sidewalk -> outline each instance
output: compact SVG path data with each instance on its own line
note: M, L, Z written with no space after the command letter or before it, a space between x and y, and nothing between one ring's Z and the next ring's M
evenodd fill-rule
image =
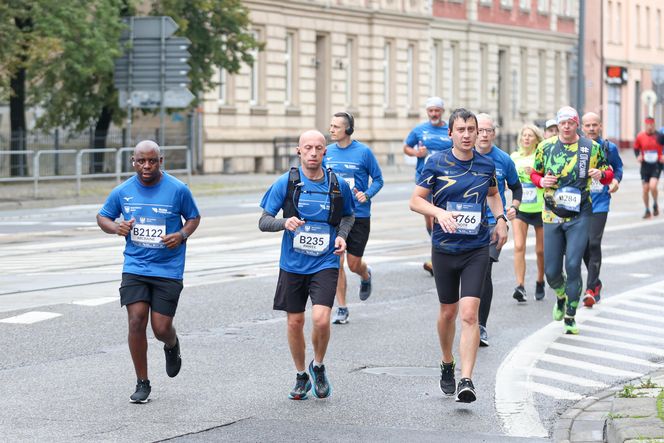
M557 422L553 431L553 442L575 443L604 442L612 443L635 442L664 442L664 370L658 370L646 376L618 386L599 392L580 401L562 415Z
M76 181L70 180L40 181L38 194L35 198L33 182L5 183L0 183L0 211L5 210L52 207L68 205L102 203L116 184L115 179L89 179L82 181L80 195L76 196ZM190 186L195 197L212 196L251 192L264 192L281 174L253 173L246 174L212 174L192 175ZM385 183L414 183L414 166L409 165L382 166L383 178ZM187 175L175 174L181 180L187 183Z

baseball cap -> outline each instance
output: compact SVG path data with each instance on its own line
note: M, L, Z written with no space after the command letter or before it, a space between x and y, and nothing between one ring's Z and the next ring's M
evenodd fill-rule
M646 123L655 123L655 119L652 117L649 116L644 119L645 124Z
M553 126L556 126L557 124L556 119L548 119L545 124L545 129L547 129Z
M425 107L426 109L434 107L444 109L444 104L443 100L439 97L435 96L431 97L430 97L426 100Z
M563 122L568 120L572 120L579 124L579 117L577 111L573 108L569 106L565 106L560 108L556 116L556 123L559 124Z

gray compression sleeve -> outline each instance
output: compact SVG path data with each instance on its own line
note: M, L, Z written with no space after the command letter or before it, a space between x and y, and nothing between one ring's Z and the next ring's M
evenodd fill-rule
M272 215L265 211L264 210L259 220L259 229L264 232L277 232L285 229L285 224L287 219L281 218L282 219L277 219Z
M351 214L352 215L342 217L338 229L337 235L346 240L349 233L353 225L355 220L355 216Z

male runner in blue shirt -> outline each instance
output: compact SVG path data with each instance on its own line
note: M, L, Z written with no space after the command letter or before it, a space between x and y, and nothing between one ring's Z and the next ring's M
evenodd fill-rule
M330 337L330 316L338 280L339 258L346 250L346 239L354 221L352 195L348 184L339 176L322 168L322 163L326 150L324 135L315 130L308 130L300 136L297 151L300 158L300 166L283 175L268 189L260 204L263 209L258 228L264 232L284 231L282 238L279 276L272 309L287 311L287 332L290 351L297 373L295 386L289 395L290 400L306 400L310 388L318 399L329 397L332 391L323 362ZM304 336L305 306L311 297L313 326L312 339L314 357L309 365L307 374L305 364L306 345ZM275 218L280 210L284 218Z
M439 303L438 332L442 353L440 388L445 395L456 395L456 401L468 403L476 401L476 393L471 378L476 358L479 341L478 312L482 287L489 262L489 245L492 239L496 241L496 248L500 250L507 238L507 224L495 177L495 164L491 159L476 152L474 148L477 137L477 119L472 112L462 108L453 111L449 121L449 130L454 148L435 153L426 164L420 180L410 199L410 210L435 218L432 235L432 262ZM460 355L461 359L461 379L455 389L455 361L452 353L455 331L455 320L459 311L461 319ZM498 214L496 228L491 235L487 215L487 203L494 214Z
M171 377L175 377L181 368L180 345L173 325L173 321L182 287L187 238L194 233L200 222L200 215L189 188L174 177L161 170L163 159L159 147L155 142L147 140L137 144L131 161L137 174L113 189L97 216L97 223L104 232L125 237L124 263L120 291L121 305L127 307L128 321L128 342L137 378L136 392L130 396L131 403L146 403L151 390L147 367L147 346L146 330L149 318L155 338L163 342L166 359L166 372Z
M415 181L416 184L420 182L420 177L425 165L426 161L433 153L452 148L452 142L449 135L447 123L443 120L442 116L444 112L444 101L439 97L434 96L427 99L425 105L428 121L422 123L418 125L409 133L404 142L403 150L405 155L417 158ZM425 216L425 225L428 233L431 235L432 229L432 218ZM433 269L430 261L426 261L423 265L424 270L433 275Z
M372 276L371 269L362 259L369 236L370 230L371 200L379 192L383 185L382 173L374 154L368 146L351 138L355 128L354 119L352 115L346 112L335 113L331 121L329 130L331 140L335 142L327 146L327 151L323 164L325 168L330 168L347 182L354 195L355 221L347 239L346 255L349 269L361 277L359 297L362 301L368 299L372 291ZM336 296L338 308L333 320L334 324L345 324L348 320L349 313L346 303L347 282L344 267L344 254L340 257L339 278L337 285Z
M614 177L609 185L603 185L597 180L593 179L590 189L590 195L592 203L592 215L590 219L589 239L583 259L588 271L586 289L583 299L583 305L590 308L596 303L600 301L602 284L599 278L602 254L601 249L601 243L610 205L611 194L617 191L623 175L623 165L617 146L610 141L602 139L602 123L599 116L591 111L582 116L582 127L587 137L592 139L605 149L609 165L613 169Z

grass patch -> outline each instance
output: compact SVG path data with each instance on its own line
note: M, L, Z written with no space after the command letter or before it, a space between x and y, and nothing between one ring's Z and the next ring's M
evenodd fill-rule
M630 384L626 384L628 385L624 385L622 390L617 392L616 396L620 398L636 398L637 394L634 392L635 386Z
M657 398L657 415L660 420L664 421L664 390L661 390L660 393Z
M641 386L640 384L639 388L651 389L649 388L655 388L659 387L656 383L652 382L651 378L649 378L646 380L641 382Z

